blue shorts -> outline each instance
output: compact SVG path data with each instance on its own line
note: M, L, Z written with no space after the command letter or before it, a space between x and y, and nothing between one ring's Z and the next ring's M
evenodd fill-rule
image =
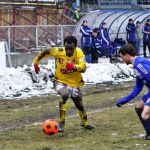
M148 93L147 91L141 99L144 101L145 105L150 106L150 91L148 91Z

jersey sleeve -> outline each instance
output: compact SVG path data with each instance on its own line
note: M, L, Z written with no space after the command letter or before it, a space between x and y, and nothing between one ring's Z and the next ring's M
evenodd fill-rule
M57 57L58 49L59 48L49 48L51 49L46 49L42 51L34 58L33 63L38 64L40 63L40 61L45 59L51 56L56 57Z
M76 64L77 71L80 72L85 72L86 68L86 65L85 56L80 48L79 51L77 53L78 60L78 64Z
M87 35L87 36L91 34L92 32L93 31L89 28L85 28L82 26L80 27L80 31L83 35Z
M138 72L149 82L150 82L150 64L144 63L139 63L135 66L135 70L136 68Z
M140 93L143 88L144 85L141 79L138 78L140 77L136 77L136 81L134 87L132 91L129 95L122 98L115 103L118 104L122 105L128 102L134 98Z

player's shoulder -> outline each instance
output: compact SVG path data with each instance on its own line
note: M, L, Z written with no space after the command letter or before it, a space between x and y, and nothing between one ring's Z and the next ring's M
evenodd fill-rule
M138 57L135 59L134 68L142 68L146 65L150 65L150 60L146 58L142 57Z
M136 61L137 59L137 63L150 63L150 60L148 58L142 57L137 57Z
M76 48L77 53L78 52L82 52L81 48L77 47Z
M66 49L64 47L58 47L58 52L62 52Z
M53 47L53 51L57 53L61 53L64 52L65 49L62 47Z

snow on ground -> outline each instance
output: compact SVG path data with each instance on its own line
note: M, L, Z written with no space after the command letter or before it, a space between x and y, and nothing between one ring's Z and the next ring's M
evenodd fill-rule
M41 72L37 75L34 73L33 66L27 67L29 66L24 65L23 67L13 68L8 68L1 70L0 71L0 99L26 98L28 97L35 96L46 95L50 93L54 94L56 93L54 89L53 90L53 85L52 81L50 81L49 77L51 74L49 71L50 68L54 74L55 70L55 62L51 60L50 60L48 64L46 65L41 65L40 68ZM115 64L107 63L100 63L96 64L87 64L87 69L85 73L83 73L83 78L85 82L85 84L93 84L111 82L115 83L119 82L123 82L133 80L134 72L131 65L128 65L119 63Z

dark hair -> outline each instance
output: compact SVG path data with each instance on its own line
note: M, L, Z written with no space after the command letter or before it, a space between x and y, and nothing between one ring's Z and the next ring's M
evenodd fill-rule
M102 24L102 26L107 24L105 23L107 22L102 22L101 26Z
M139 21L137 21L136 24L141 24L141 22Z
M136 54L136 52L134 47L132 47L134 46L130 44L126 44L120 48L119 53L120 54L121 53L123 55L130 54L128 55L135 56Z
M95 28L94 27L93 32L99 32L99 28Z
M150 19L147 19L147 23L150 22Z
M65 36L64 43L65 46L65 43L72 44L70 43L74 43L76 48L77 44L77 40L75 36L67 36L66 38Z
M82 25L86 22L87 24L87 20L83 20Z
M134 20L130 18L129 21L129 22Z

